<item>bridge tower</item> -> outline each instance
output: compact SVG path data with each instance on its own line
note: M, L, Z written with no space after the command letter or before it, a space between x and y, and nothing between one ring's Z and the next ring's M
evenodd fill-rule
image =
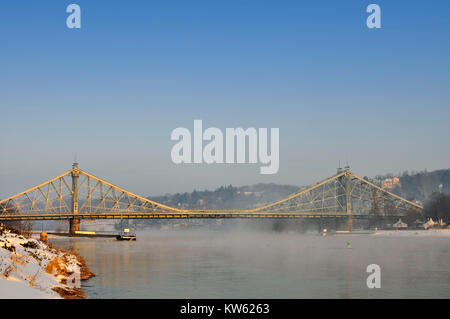
M78 177L79 179L78 163L74 162L72 167L73 169L71 174L72 180L72 211L74 215L78 214ZM80 219L75 217L70 220L70 231L69 229L70 234L75 234L75 232L80 230Z
M336 196L337 200L342 211L348 213L347 222L347 228L350 232L352 230L353 224L351 198L351 179L350 168L348 165L344 167L345 174L338 178L338 182L340 183L340 187L338 189ZM342 168L338 168L338 173L342 172Z

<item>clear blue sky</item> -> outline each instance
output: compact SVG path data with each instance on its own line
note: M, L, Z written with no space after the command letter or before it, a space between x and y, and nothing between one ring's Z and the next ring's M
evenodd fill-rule
M0 137L0 198L16 193L70 169L75 152L82 168L98 176L143 195L214 188L224 184L240 185L261 182L306 185L333 174L338 164L348 160L356 174L372 176L381 173L412 170L448 168L450 155L450 1L90 1L16 1L0 2L0 100L1 114ZM259 175L259 164L233 165L174 165L170 158L170 132L177 127L192 128L194 119L202 119L205 127L280 127L280 171L274 175ZM66 27L66 6L71 3L80 4L82 12L82 29L73 31ZM366 27L366 6L374 2L381 6L382 30L371 30Z

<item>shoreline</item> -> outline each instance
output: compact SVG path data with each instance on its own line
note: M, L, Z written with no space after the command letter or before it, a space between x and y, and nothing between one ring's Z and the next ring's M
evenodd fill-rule
M86 294L82 289L81 282L89 279L96 275L90 270L82 256L75 252L56 248L52 245L7 228L0 223L0 298L49 298L82 299L86 298Z

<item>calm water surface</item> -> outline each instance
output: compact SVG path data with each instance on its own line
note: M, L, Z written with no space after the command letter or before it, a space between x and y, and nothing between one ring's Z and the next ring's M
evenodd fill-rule
M98 275L82 284L88 298L450 298L450 232L394 232L372 235L341 235L322 237L312 234L241 231L174 230L168 231L149 230L137 233L137 242L121 242L111 239L55 238L50 241L58 247L76 250L85 258L90 268ZM366 266L373 263L381 266L381 289L368 289L366 285ZM352 249L345 248L348 239L351 243Z

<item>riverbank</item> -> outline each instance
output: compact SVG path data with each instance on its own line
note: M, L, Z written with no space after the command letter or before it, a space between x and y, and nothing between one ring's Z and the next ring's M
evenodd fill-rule
M78 299L87 297L81 287L81 281L86 280L96 275L90 271L82 257L76 253L55 248L39 240L32 238L28 238L5 228L0 223L0 298L55 298Z

